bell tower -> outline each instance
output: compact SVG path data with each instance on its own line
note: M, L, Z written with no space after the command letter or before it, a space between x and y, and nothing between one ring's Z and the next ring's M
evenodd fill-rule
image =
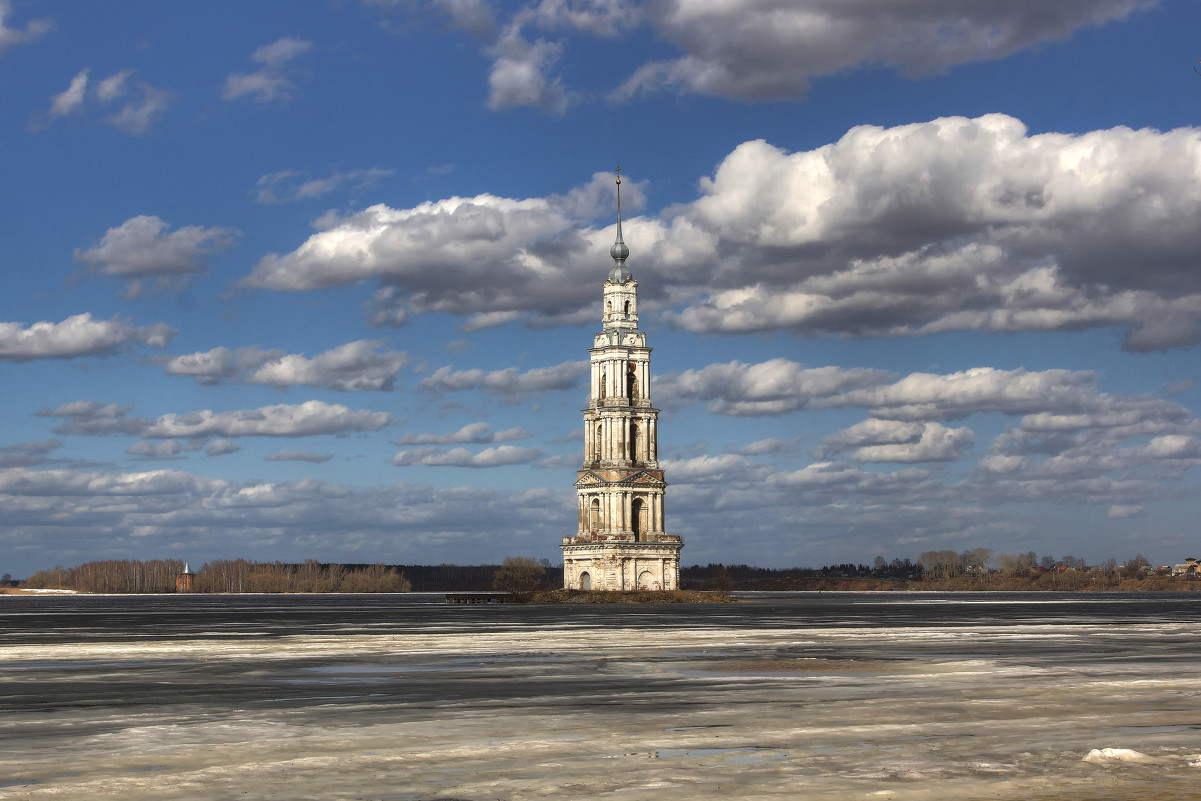
M588 408L583 410L585 453L575 484L579 502L579 523L576 535L563 538L565 588L588 590L678 589L682 537L666 534L664 496L667 485L657 459L657 430L659 410L653 407L650 395L650 353L645 332L638 330L638 285L625 263L629 252L622 235L620 201L620 173L616 178L618 214L616 240L609 253L615 262L603 286L602 330L596 334L590 352L591 374Z

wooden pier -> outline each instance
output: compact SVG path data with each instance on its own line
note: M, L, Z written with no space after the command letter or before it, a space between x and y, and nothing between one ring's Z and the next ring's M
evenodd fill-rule
M493 604L506 603L510 597L508 593L459 592L461 593L447 593L445 596L445 603L450 604Z

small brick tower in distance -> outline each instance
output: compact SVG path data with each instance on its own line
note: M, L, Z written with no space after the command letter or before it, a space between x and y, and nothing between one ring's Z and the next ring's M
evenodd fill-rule
M184 570L175 576L175 593L189 593L193 592L194 573L190 569L189 565L185 562Z

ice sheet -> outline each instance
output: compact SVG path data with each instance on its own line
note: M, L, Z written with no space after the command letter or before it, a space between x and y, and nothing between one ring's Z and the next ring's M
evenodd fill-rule
M886 606L858 596L827 600L772 596L754 604L657 610L501 609L238 599L226 607L160 599L152 615L129 598L73 618L70 599L36 599L46 607L5 616L0 665L0 798L27 799L596 799L804 798L809 799L1200 799L1201 669L1195 658L1195 625L1201 605L1118 598L1000 608L926 597L912 607L893 597Z

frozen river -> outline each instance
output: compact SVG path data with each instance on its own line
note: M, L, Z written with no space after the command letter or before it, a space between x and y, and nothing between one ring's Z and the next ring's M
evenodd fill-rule
M1201 800L1201 596L834 594L748 594L754 602L730 605L562 607L446 606L439 596L184 596L0 597L0 799L600 799L1139 799Z

